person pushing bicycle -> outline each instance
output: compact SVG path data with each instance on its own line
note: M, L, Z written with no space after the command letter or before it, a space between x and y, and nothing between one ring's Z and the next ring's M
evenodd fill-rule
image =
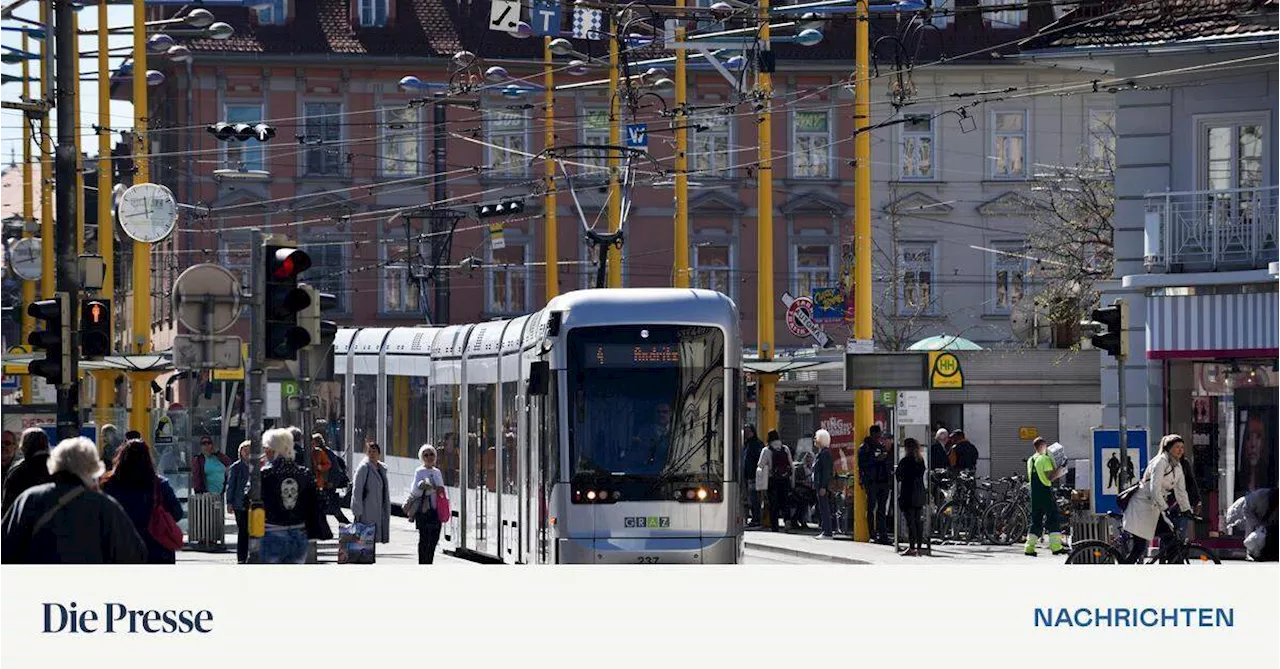
M1061 539L1059 514L1053 491L1053 481L1059 478L1067 472L1066 467L1055 467L1055 462L1052 456L1048 454L1048 444L1044 438L1038 437L1033 442L1035 453L1027 460L1027 472L1030 488L1030 525L1024 552L1028 556L1036 556L1038 540L1044 531L1049 531L1049 547L1052 554L1056 555L1065 552Z

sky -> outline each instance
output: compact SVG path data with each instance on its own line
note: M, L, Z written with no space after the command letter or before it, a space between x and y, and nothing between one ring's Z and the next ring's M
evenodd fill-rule
M22 112L5 109L0 117L0 163L7 167L15 155L18 162L22 160ZM97 111L98 99L96 82L82 82L80 89L82 95L80 129L82 151L94 156L97 152L97 141L92 126L98 122ZM130 129L133 124L131 103L114 101L111 106L111 127ZM129 6L111 6L109 10L109 26L131 26L131 10ZM22 48L22 34L8 29L25 25L11 20L5 21L2 42L6 47ZM80 30L96 30L98 10L95 6L80 10L79 23ZM17 102L21 99L21 83L6 83L0 90L0 99ZM97 70L97 59L95 55L81 59L79 71L86 75L94 75ZM36 2L30 2L15 12L16 16L37 20L39 16ZM97 35L79 37L79 52L93 51L97 49ZM3 64L3 74L21 77L21 63ZM131 35L111 36L110 47L131 45ZM31 77L39 77L39 61L30 61ZM126 51L111 59L112 67L118 67ZM32 82L32 98L40 94L40 84ZM51 112L51 131L56 134L56 112ZM30 50L37 50L36 41L30 40ZM112 139L112 145L118 140L118 136Z

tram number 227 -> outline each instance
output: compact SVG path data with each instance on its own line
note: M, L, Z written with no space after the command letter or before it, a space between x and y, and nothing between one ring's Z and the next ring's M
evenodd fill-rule
M660 556L638 556L635 561L639 564L656 564L660 562Z

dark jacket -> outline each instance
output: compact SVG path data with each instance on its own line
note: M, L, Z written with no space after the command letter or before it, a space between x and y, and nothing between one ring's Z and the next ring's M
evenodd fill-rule
M74 475L60 472L49 482L33 487L18 497L10 511L4 516L3 535L0 539L0 562L7 564L140 564L146 561L146 547L126 513L117 502L107 495L85 488L83 482ZM53 508L63 496L77 488L84 488L83 492L62 507L39 530L34 527L40 518Z
M49 451L46 450L26 457L20 462L14 466L3 482L2 501L0 501L0 513L7 514L10 508L21 494L31 488L51 481L52 477L48 470Z
M742 466L742 480L750 482L754 480L755 473L760 456L765 445L757 436L753 436L744 443Z
M813 477L815 489L819 490L826 489L829 487L834 475L834 461L829 447L820 449L815 459L813 467Z
M926 463L922 460L907 455L899 461L895 474L899 484L899 492L898 501L900 508L920 508L925 506L927 502L927 497L924 485L924 479L926 471Z
M876 439L866 437L856 453L859 470L859 479L863 485L884 484L891 482L890 463L888 450Z
M262 469L261 475L262 497L267 525L286 527L306 527L312 530L319 514L317 492L314 478L308 470L284 458L278 458Z
M951 450L952 464L952 468L960 470L972 470L976 469L979 459L979 455L978 451L974 445L967 440L953 446Z
M204 467L206 457L204 453L199 453L192 458L190 477L192 492L197 494L208 492L206 482ZM228 456L220 452L215 452L214 455L228 470L231 466L232 462Z
M137 532L145 544L147 552L147 564L173 564L176 560L175 553L164 548L152 537L148 529L155 499L156 483L150 484L140 487L125 484L117 480L109 480L103 487L103 492L115 499L125 511ZM185 516L181 505L168 481L162 477L156 477L161 497L161 506L178 522Z
M238 460L228 468L225 490L225 498L228 507L237 510L247 510L247 488L251 473L249 463L242 460Z
M933 469L946 468L948 465L948 448L937 441L933 441L930 445L930 453L928 465Z

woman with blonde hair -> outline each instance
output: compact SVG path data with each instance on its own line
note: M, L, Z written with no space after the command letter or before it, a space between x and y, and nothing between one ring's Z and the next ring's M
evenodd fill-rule
M421 464L416 470L410 494L415 498L421 498L411 519L416 525L419 535L418 550L419 564L433 564L434 556L442 528L442 524L437 511L437 493L444 490L444 479L436 464L437 454L435 448L429 444L423 444L418 453Z

